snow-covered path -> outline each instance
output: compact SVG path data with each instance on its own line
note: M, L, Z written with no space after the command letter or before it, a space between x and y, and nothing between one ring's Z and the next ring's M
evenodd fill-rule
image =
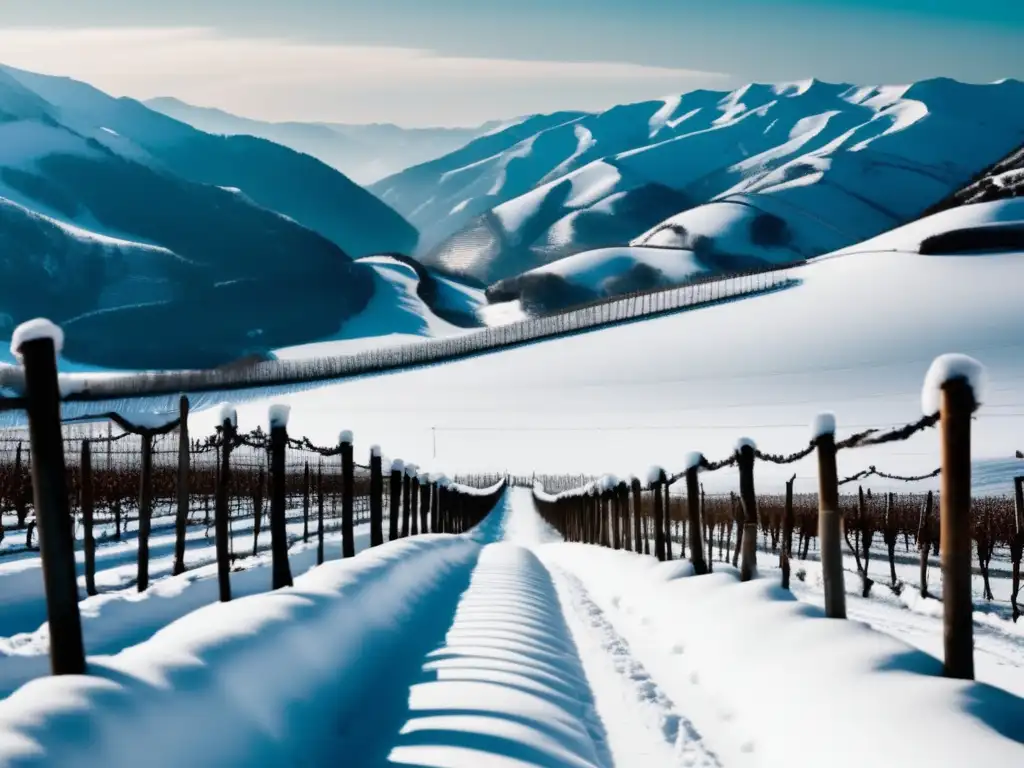
M560 541L536 513L530 490L514 488L507 493L496 512L466 591L462 595L444 640L424 658L408 690L408 708L389 757L391 763L425 766L593 766L623 768L651 766L720 766L725 763L705 744L688 711L678 705L632 651L631 646L589 594L582 580L555 564L546 545Z

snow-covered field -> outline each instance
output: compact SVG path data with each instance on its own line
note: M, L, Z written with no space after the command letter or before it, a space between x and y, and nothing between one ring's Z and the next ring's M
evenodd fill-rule
M296 578L295 587L202 608L116 655L90 657L90 676L36 679L0 703L0 760L9 765L154 766L251 766L339 762L353 765L622 767L687 766L909 766L1016 765L1024 755L1024 636L1006 634L999 641L1007 652L1001 668L981 663L978 682L946 680L932 651L918 648L942 636L940 620L881 601L851 602L851 621L825 620L813 587L785 593L768 567L755 581L741 585L734 570L720 564L713 575L693 578L686 562L658 564L653 558L562 542L535 512L529 489L511 489L479 528L462 536L424 536L384 545L346 561L328 563Z
M991 387L972 427L978 492L1011 493L1008 478L1024 469L1012 456L1022 447L1024 364L1020 328L1024 326L1024 254L1015 252L928 256L912 252L925 236L952 228L1024 218L1024 201L1013 200L951 211L895 231L849 252L825 257L786 271L798 284L783 291L512 349L490 356L379 377L356 379L278 398L292 405L291 429L316 441L333 440L333 424L351 425L359 442L384 444L392 454L431 457L424 465L484 471L642 474L651 463L677 470L687 451L701 450L712 460L731 453L736 438L748 434L766 451L787 453L807 445L810 423L822 410L836 413L839 434L917 421L921 414L920 392L929 363L940 354L959 351L987 365ZM844 477L874 464L887 473L910 475L931 472L938 464L937 435L933 429L906 442L840 453L839 472ZM780 490L789 470L759 463L756 477L760 490ZM241 424L262 423L268 401L259 399L239 405ZM796 465L797 492L815 490L814 457ZM736 489L736 473L724 470L707 477L708 491ZM195 429L209 430L215 417L197 412ZM907 488L875 479L869 486L879 490Z

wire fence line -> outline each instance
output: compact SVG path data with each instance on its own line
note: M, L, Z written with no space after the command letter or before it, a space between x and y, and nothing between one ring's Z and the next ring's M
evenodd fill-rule
M385 348L367 350L348 355L305 360L269 361L248 367L195 371L158 372L116 376L65 378L64 403L110 402L112 412L131 413L131 401L143 398L169 398L163 411L173 411L178 394L196 395L250 389L286 388L447 362L546 339L550 339L691 308L706 306L741 297L782 290L798 283L785 270L774 268L700 280L673 288L639 292L596 302L562 313L543 316L450 337ZM24 409L24 371L10 365L0 369L0 410Z

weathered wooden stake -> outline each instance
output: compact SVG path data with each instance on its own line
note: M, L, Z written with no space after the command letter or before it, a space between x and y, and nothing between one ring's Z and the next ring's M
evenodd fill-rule
M671 513L671 506L670 487L666 478L663 483L664 498L663 507L664 512L663 517L665 532L665 559L669 561L673 560L672 520Z
M383 536L383 482L381 450L375 445L371 450L370 469L370 547L378 546L384 543Z
M286 522L286 469L287 421L283 414L272 412L270 422L271 470L271 508L270 512L272 569L272 589L276 590L293 585L288 556L288 548Z
M264 489L266 480L264 468L261 466L258 474L256 487L253 494L253 510L254 516L253 523L253 541L252 556L255 557L258 553L258 544L261 531L264 508Z
M1024 477L1016 477L1014 481L1015 491L1015 533L1011 540L1012 585L1011 592L1011 605L1013 622L1017 621L1021 613L1020 608L1017 602L1021 584L1021 562L1024 555Z
M663 501L661 491L661 484L664 479L664 472L661 472L657 480L652 485L654 508L655 550L655 557L660 561L665 561L665 545Z
M783 589L790 589L790 574L791 568L790 561L792 556L793 534L795 519L793 503L793 488L796 477L796 474L786 482L785 503L783 524L782 547L780 555L780 562L782 574L782 581L781 585Z
M324 561L325 550L324 547L324 502L323 469L322 462L318 468L317 481L317 518L318 522L317 531L318 544L317 555L317 565L322 565Z
M14 352L22 357L25 373L25 395L30 441L33 499L40 542L40 551L50 635L51 670L54 675L84 674L86 667L79 608L75 558L67 490L61 426L61 411L56 362L56 356L61 339L59 331L54 327L55 338L39 337L24 341Z
M754 484L755 447L748 441L741 441L738 447L738 462L740 478L740 500L743 512L743 519L740 572L742 581L751 580L756 574L757 535L758 517L757 503Z
M410 485L409 489L410 497L410 535L414 536L419 534L419 524L418 520L420 489L419 477L414 472L410 479Z
M94 489L93 484L90 440L82 440L80 465L81 477L81 502L82 520L84 532L84 558L86 589L88 595L93 596L97 594L95 582L95 559L96 545L94 535Z
M431 487L427 476L421 476L420 481L420 532L425 534L429 532L430 494Z
M440 502L439 498L441 489L440 480L436 480L433 484L431 495L431 501L430 528L431 532L436 533L440 532L439 523L439 506Z
M411 494L411 479L409 473L409 467L407 467L402 480L402 514L401 537L404 538L410 535Z
M973 642L972 550L971 525L971 417L976 405L973 391L966 378L953 378L943 383L940 401L940 430L941 440L940 541L943 584L944 632L944 670L947 677L962 679L974 679Z
M842 556L842 519L839 507L835 436L834 431L816 436L819 482L819 534L824 594L825 613L828 618L846 618L844 575Z
M190 501L190 445L188 425L189 401L183 394L179 399L179 431L178 454L177 505L175 527L175 551L172 575L178 575L185 572L185 547Z
M147 431L141 434L141 461L138 536L137 583L137 592L143 592L148 589L149 573L149 540L151 529L152 508L153 500L152 477L153 468L152 459L153 435Z
M687 509L689 528L690 561L696 575L702 575L707 573L708 569L704 556L703 532L701 522L700 495L698 476L699 465L695 465L688 468L686 472L687 500Z
M342 462L342 554L343 558L350 558L355 556L354 528L354 466L352 433L346 431L341 434L341 442L340 446Z
M228 486L230 478L230 457L235 435L235 417L233 412L226 412L222 421L221 430L222 441L219 470L217 476L215 507L214 511L215 545L217 561L219 596L220 602L227 602L231 600L230 572Z
M929 555L931 548L933 505L933 492L929 490L924 504L918 532L920 593L922 597L928 597L928 585Z
M303 485L303 541L308 543L309 533L309 522L311 499L311 486L310 469L308 461L304 462Z
M642 529L642 522L641 518L642 514L641 502L642 496L642 487L639 479L634 477L631 483L631 490L633 514L633 527L637 553L644 553L644 548L642 538L643 534Z
M402 497L402 483L404 467L399 461L392 465L390 476L389 501L389 541L393 541L399 538L399 527L400 509Z

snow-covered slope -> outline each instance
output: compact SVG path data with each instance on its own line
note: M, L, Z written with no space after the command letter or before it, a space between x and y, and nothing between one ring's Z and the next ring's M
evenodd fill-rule
M933 212L960 205L1024 196L1024 145L1021 145L999 161L974 178L970 183L932 208Z
M821 411L834 411L841 435L867 427L907 423L919 418L922 379L935 355L964 352L987 364L991 377L990 393L973 427L976 459L1007 458L1017 451L1024 408L1023 303L1024 252L929 256L890 249L827 256L788 271L798 284L788 290L509 350L481 358L380 377L365 378L279 398L291 404L295 431L332 440L329 424L348 423L366 443L382 443L400 455L430 456L435 434L438 466L499 470L639 474L653 462L674 468L689 450L701 450L714 459L729 454L738 436L749 435L766 451L787 452L806 446L811 421ZM937 434L929 431L906 443L847 452L840 456L840 473L851 474L873 464L897 474L929 473L938 463ZM998 219L1024 219L1024 200L971 206L933 218L927 225L928 234ZM777 489L792 471L758 463L758 483ZM795 467L801 488L811 490L816 476L812 459ZM720 472L706 477L707 488L734 489L735 476ZM267 403L241 404L239 414L256 424ZM198 429L210 427L214 416L196 415Z
M287 122L267 122L240 117L218 109L193 106L169 96L144 101L147 107L209 133L223 135L246 135L259 137L310 155L335 168L359 184L369 184L413 166L435 159L458 149L470 141L498 127L499 123L490 123L474 128L406 128L391 124L354 124Z
M818 255L870 237L912 220L1024 140L1024 83L1008 80L986 85L970 85L942 78L901 86L860 87L811 81L778 85L752 84L730 93L697 91L662 101L627 105L549 125L486 157L475 157L461 166L455 158L439 159L429 180L398 177L389 181L388 199L422 228L421 248L426 263L469 274L489 284L583 250L629 243L660 245L685 229L680 239L723 257L785 261Z
M367 303L372 291L372 272L353 263L338 242L360 247L415 243L415 234L398 215L333 170L308 157L263 141L209 136L129 100L114 99L82 83L0 68L0 330L35 316L47 316L67 327L69 360L109 368L210 367L328 334Z
M374 256L361 259L357 263L373 267L375 284L373 298L360 313L345 321L336 333L309 343L275 350L273 355L279 359L300 359L352 353L357 351L412 342L422 339L454 335L466 331L442 318L419 294L420 277L412 266L389 256ZM453 308L471 317L486 302L482 291L453 281L434 277L443 287L445 308Z
M416 245L416 231L394 211L335 170L309 156L265 140L247 136L213 136L150 109L135 100L112 97L84 83L65 78L40 75L11 68L2 68L8 80L13 80L53 106L60 124L123 157L150 163L158 170L200 184L237 188L257 204L283 214L329 238L348 253L356 257L386 250L409 251Z

